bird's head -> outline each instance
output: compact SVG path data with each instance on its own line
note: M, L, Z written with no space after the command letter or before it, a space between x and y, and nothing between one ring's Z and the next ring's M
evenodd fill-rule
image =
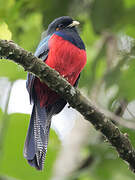
M47 35L53 34L56 30L57 31L65 29L72 29L76 30L76 25L77 27L80 23L79 22L72 19L71 17L67 16L62 16L64 17L60 17L56 19L51 23L49 25L47 31Z

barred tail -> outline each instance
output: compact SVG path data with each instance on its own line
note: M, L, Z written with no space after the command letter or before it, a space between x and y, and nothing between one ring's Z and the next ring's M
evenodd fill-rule
M24 147L24 156L28 161L29 164L39 170L42 170L44 166L45 156L46 156L48 140L49 136L49 132L51 121L51 120L47 115L45 107L40 108L39 102L36 102L33 107L32 113L29 126L27 135Z

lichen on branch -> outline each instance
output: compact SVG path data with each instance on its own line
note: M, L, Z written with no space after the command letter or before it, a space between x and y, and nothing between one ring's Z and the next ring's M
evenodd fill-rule
M63 97L70 105L72 107L79 111L84 117L87 120L92 123L94 127L102 133L108 140L117 151L119 155L123 160L127 161L129 165L131 170L135 173L135 151L130 142L130 141L127 136L122 133L110 120L110 119L105 116L100 110L93 105L91 101L87 99L84 95L82 95L78 89L76 89L69 84L63 77L61 77L59 73L52 69L48 66L42 61L36 57L30 52L28 52L13 42L12 41L0 40L0 57L6 59L12 60L23 67L25 70L34 74L38 77L39 77L41 81L46 83L51 89L55 91Z

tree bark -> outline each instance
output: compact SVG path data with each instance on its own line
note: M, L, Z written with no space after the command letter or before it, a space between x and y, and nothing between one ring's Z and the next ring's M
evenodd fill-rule
M51 89L55 91L63 97L70 105L72 107L79 111L84 117L87 120L92 123L94 127L102 133L108 140L117 151L120 157L124 160L128 162L130 168L134 173L135 171L135 151L131 144L129 139L128 139L127 135L123 134L110 120L110 119L105 116L100 110L93 105L91 101L87 99L84 95L82 95L78 89L76 89L69 84L63 77L61 77L59 73L52 69L48 66L42 61L36 57L30 52L25 51L24 49L20 47L12 41L0 40L0 57L6 59L12 60L23 67L25 70L30 72L34 74L38 77L39 77L41 81L45 82Z

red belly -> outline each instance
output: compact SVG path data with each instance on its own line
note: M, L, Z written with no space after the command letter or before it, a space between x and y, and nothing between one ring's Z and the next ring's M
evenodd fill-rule
M68 41L64 40L63 38L56 35L53 35L50 40L49 43L49 51L47 60L44 62L54 69L59 72L62 76L66 78L68 82L72 85L74 85L79 75L83 68L86 63L86 54L85 50L82 50L78 48L74 45ZM59 95L53 91L44 83L40 82L41 81L37 78L35 79L34 85L37 96L40 102L40 107L47 106L50 104L53 104L59 97Z

